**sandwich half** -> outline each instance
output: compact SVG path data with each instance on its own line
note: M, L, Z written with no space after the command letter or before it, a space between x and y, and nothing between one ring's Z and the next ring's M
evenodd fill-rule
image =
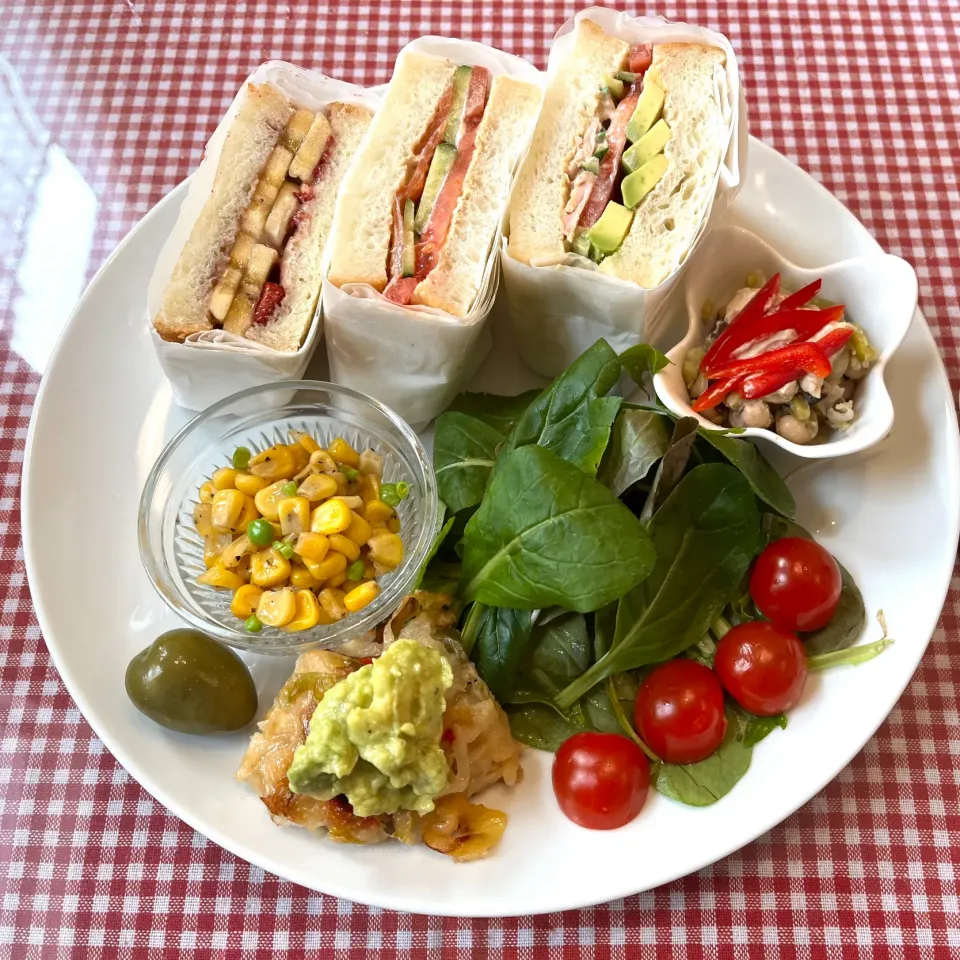
M181 342L191 334L220 328L282 352L298 351L313 321L322 281L322 259L340 183L371 120L371 111L353 104L333 103L317 113L298 106L273 84L248 85L238 112L227 132L210 193L181 252L153 323L162 339Z
M515 260L534 265L558 264L572 251L597 262L601 271L652 289L677 270L695 240L715 192L717 173L731 135L730 112L723 100L726 53L718 48L694 43L630 44L606 33L594 22L584 19L578 24L573 46L548 87L531 147L519 173L510 206L508 252Z
M481 288L485 265L505 209L515 166L526 146L539 109L541 94L537 86L441 58L408 52L401 56L383 102L356 162L346 178L337 208L329 281L338 287L348 283L367 283L399 305L421 304L438 308L460 318L467 316Z

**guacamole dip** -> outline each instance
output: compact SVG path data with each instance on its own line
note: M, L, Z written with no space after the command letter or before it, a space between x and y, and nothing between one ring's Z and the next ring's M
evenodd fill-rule
M323 696L312 717L307 740L297 748L287 774L291 791L326 800L344 794L359 817L394 812L404 809L426 814L434 809L434 799L447 783L450 768L440 744L446 691L453 682L451 666L441 652L404 638L390 645L380 657L332 686Z

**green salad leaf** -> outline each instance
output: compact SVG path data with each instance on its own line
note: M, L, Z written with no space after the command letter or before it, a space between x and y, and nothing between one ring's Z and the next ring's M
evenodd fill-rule
M654 465L659 462L669 448L671 435L671 425L667 418L649 411L625 408L621 410L616 419L609 444L602 460L597 478L619 496L634 484L643 479Z
M509 700L514 690L515 674L530 642L532 626L532 611L497 607L483 607L471 655L479 673L499 701Z
M665 355L649 344L641 343L627 349L620 356L622 367L630 376L641 390L648 392L647 379L662 370L671 362Z
M496 459L498 449L505 439L504 435L481 420L460 412L446 412L437 417L434 444L434 464L439 496L453 514L480 503Z
M776 729L787 729L788 717L782 713L772 717L765 717L751 716L747 723L743 739L744 744L749 747L754 746Z
M605 396L617 384L621 369L619 357L602 338L586 351L527 407L510 432L500 452L496 473L513 451L528 445L540 445L590 475L595 475L608 443L612 426L622 402L620 398Z
M649 520L666 499L680 481L687 468L697 437L698 424L695 418L681 418L675 425L668 446L660 462L651 488L641 514L641 520Z
M735 594L757 550L760 520L752 490L737 470L724 464L709 464L694 468L679 484L648 525L658 561L649 576L628 592L620 594L613 647L556 699L561 709L565 709L609 675L670 659L697 641Z
M526 446L513 451L495 472L479 510L472 516L465 529L462 598L496 606L536 609L556 604L581 612L593 611L619 597L643 579L653 567L655 558L649 535L632 513L605 487L545 447Z
M542 392L538 387L514 396L502 396L493 394L464 392L458 395L447 409L450 412L462 413L483 422L505 436L511 429L530 404Z

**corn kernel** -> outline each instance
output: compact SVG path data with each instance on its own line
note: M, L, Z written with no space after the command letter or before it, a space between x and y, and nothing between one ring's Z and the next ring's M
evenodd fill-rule
M317 598L320 605L332 620L337 621L342 619L346 616L348 611L344 603L344 596L343 592L337 589L327 587L320 591Z
M204 544L204 557L205 565L209 568L219 563L224 549L230 545L233 539L230 533L224 532L213 531L205 537Z
M321 610L317 598L313 592L308 589L301 589L296 592L295 599L295 614L292 620L282 628L289 631L300 631L310 629L318 624Z
M244 497L244 505L237 526L237 531L245 530L248 524L252 521L259 518L260 514L257 508L253 497L245 494Z
M212 504L200 502L195 505L193 513L193 517L196 530L200 536L205 537L213 533L212 520Z
M283 444L277 444L264 450L249 461L249 472L272 483L281 479L288 480L297 472L294 458L289 448Z
M361 585L364 581L345 579L337 585L345 594L350 592L357 587ZM331 586L332 584L329 580L326 586Z
M372 527L380 525L385 526L387 522L394 514L391 506L378 499L366 503L364 510L364 517Z
M336 470L328 474L328 475L334 479L337 485L337 489L338 495L343 496L348 494L349 490L349 484L345 475L341 472Z
M296 614L296 593L292 587L285 587L279 590L265 591L259 599L256 613L257 617L266 625L278 627L282 627L293 620Z
M215 530L232 532L236 530L244 507L244 495L234 489L229 489L216 492L212 505L211 521Z
M320 450L319 444L310 436L306 434L301 434L298 439L299 444L306 450L308 454L312 454Z
M255 613L263 592L260 587L250 584L246 584L237 589L230 606L231 611L237 618L245 620Z
M244 556L252 552L252 545L246 534L243 534L226 547L221 556L221 561L227 569L235 568L240 564Z
M289 578L292 568L288 560L276 549L271 547L253 554L251 562L251 579L256 585L267 588L281 585Z
M343 603L349 612L356 612L369 604L379 595L380 589L375 581L369 581L357 587L349 593L344 596Z
M329 543L330 549L334 550L344 555L350 563L357 560L360 554L360 546L342 534L334 534L329 537Z
M313 510L310 528L312 532L328 535L342 533L351 527L354 516L347 505L339 498L333 498L321 504Z
M368 558L364 562L364 578L367 580L373 580L376 576L376 568L374 563Z
M284 536L301 533L307 530L310 522L310 503L305 497L294 497L281 501L278 507L279 520L281 525L281 531Z
M217 491L217 489L211 481L207 481L199 487L199 495L201 503L208 503L212 504Z
M322 561L326 556L330 548L330 541L324 535L310 532L300 533L294 546L294 553L299 556L317 562Z
M365 503L371 503L375 502L380 503L384 506L389 506L382 503L379 498L380 492L380 479L376 474L363 473L359 479L360 495Z
M252 553L248 552L242 557L240 561L232 570L246 582L249 582L250 578Z
M243 585L243 581L238 575L224 567L222 563L217 563L196 578L198 583L211 586L220 589L236 590Z
M290 581L293 586L298 589L316 589L320 587L322 582L316 579L306 567L297 566L293 566L290 577Z
M336 494L338 489L336 480L328 474L310 474L301 484L297 492L298 496L303 497L311 501L322 501Z
M331 577L324 582L323 586L329 588L340 588L347 579L346 571L341 571L341 572L332 577Z
M399 534L401 527L400 521L398 517L391 517L387 522L387 527L390 532L395 534Z
M387 570L395 569L402 561L404 553L403 543L400 537L392 533L387 533L371 538L368 542L369 554L374 563Z
M268 485L268 481L260 477L246 473L237 473L234 483L237 489L246 495L253 497Z
M282 488L286 482L285 480L278 480L265 487L256 493L254 497L255 506L261 515L268 520L279 521L279 504L284 500L289 499L289 495L282 492Z
M342 554L332 551L320 562L304 558L304 564L309 571L317 580L325 581L345 571L347 566L347 558Z
M359 469L363 474L376 476L378 479L382 477L383 467L383 457L371 448L367 448L360 454Z
M363 517L355 513L351 513L351 520L349 526L343 531L347 537L353 541L359 546L363 546L369 539L372 533L372 527Z
M342 438L337 437L328 446L327 451L336 463L343 464L353 468L359 467L360 461L360 454Z
M294 474L298 473L308 465L310 454L299 442L294 442L287 447L293 459L294 465Z
M337 466L326 450L319 449L310 455L309 464L311 469L315 471L330 474L334 473L337 469Z
M235 488L235 481L238 471L231 468L226 467L216 470L212 476L211 481L218 491Z

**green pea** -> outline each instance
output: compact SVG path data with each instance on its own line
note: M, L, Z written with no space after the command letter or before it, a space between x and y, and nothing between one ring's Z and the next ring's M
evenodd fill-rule
M267 520L263 518L259 518L248 523L246 531L248 537L252 544L259 547L264 547L268 545L273 541L274 531L272 524Z
M262 623L255 614L248 617L245 621L245 627L248 632L257 633L262 630Z
M250 449L244 446L238 446L233 454L232 462L234 469L242 471L247 469L252 454Z
M391 483L385 483L381 485L380 494L380 499L385 503L393 507L398 506L401 500L397 488L397 484Z
M346 467L341 468L348 481L352 482L356 480L359 475L359 471L351 467Z
M287 496L292 497L296 495L298 487L296 483L292 481L289 481L281 487L281 492Z
M347 575L348 579L358 581L363 579L365 574L365 565L363 560L358 559L351 564L347 569Z

